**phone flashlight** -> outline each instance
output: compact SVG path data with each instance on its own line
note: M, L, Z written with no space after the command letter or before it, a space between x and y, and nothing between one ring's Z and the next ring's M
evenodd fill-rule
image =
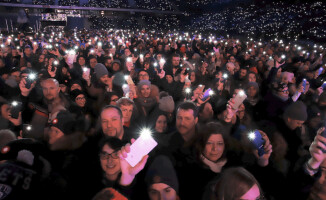
M59 63L56 59L53 63L54 65L58 65Z
M282 55L281 58L284 59L287 57L284 55Z
M191 89L190 88L186 88L185 91L187 94L191 93Z
M156 66L158 65L156 61L153 65L155 66L153 67L158 67Z
M152 136L152 131L150 129L145 127L146 128L142 128L140 132L141 137L147 138L151 138Z
M94 50L92 49L91 48L90 53L94 53Z
M228 74L224 73L226 74L223 74L223 78L226 79L228 78Z
M18 104L18 102L16 101L14 101L10 104L14 107L16 107Z
M127 60L127 62L132 62L132 58L130 57L128 57Z

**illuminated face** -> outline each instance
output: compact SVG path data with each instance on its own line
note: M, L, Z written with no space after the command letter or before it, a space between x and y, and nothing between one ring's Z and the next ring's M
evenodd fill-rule
M49 134L49 139L48 143L51 145L55 143L57 141L62 137L64 136L64 133L59 129L57 127L51 126Z
M120 164L120 160L118 156L118 152L115 152L109 145L105 144L102 149L100 155L100 160L102 169L108 177L110 176L114 176L119 174L121 170ZM108 155L109 154L111 155Z
M168 185L163 183L155 183L150 186L149 189L148 193L149 193L150 200L177 200L177 195L175 190Z
M149 80L149 76L147 72L143 71L141 71L138 76L139 76L139 81L144 80Z
M124 121L121 117L118 111L114 108L110 108L103 110L101 114L101 125L104 135L112 137L116 137L121 139L123 135L123 125Z
M178 66L180 63L180 57L173 57L172 60L172 65L174 66Z
M84 107L86 103L86 99L84 95L83 94L79 94L81 95L78 95L75 99L76 104L80 107Z
M46 100L51 101L52 101L57 98L59 97L60 88L54 81L50 79L51 80L44 80L46 81L42 82L42 86L43 94Z
M191 109L187 110L179 109L178 110L176 118L176 125L178 132L182 135L186 135L191 132L195 130L195 127L198 121L198 118L194 118L194 111Z
M167 119L165 115L160 115L157 120L156 122L155 129L158 133L164 133L162 132L166 131L167 125Z
M256 200L260 198L260 192L259 188L257 184L254 184L244 195L240 197L240 200Z
M150 95L151 91L150 86L146 85L144 85L141 87L141 91L140 91L143 97L148 98Z
M211 161L215 162L219 159L220 159L223 154L225 147L224 140L221 134L213 133L208 139L206 143L205 148L203 154L205 157Z
M121 105L120 108L122 112L124 120L125 123L130 122L131 117L133 112L133 105Z
M247 70L243 69L241 69L240 72L239 76L240 78L244 78L247 74Z

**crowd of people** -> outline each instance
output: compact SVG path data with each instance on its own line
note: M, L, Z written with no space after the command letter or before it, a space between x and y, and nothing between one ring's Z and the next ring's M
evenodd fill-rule
M282 41L259 41L231 38L219 40L216 36L193 33L117 30L74 30L64 32L39 32L29 36L22 33L1 36L0 67L0 199L182 199L216 199L220 200L247 199L325 199L326 138L324 132L326 108L326 82L325 48L321 45L305 46L293 43L286 44ZM157 142L157 146L132 167L127 160L133 143L144 134L144 129L151 132L151 137Z
M304 38L320 40L326 38L326 28L320 25L326 22L326 7L325 2L303 3L297 3L291 4L284 2L272 2L265 5L259 4L251 4L248 6L231 6L227 9L224 9L220 12L207 12L195 18L189 26L190 30L208 31L224 33L229 33L242 35L250 35L267 38L283 37L291 40Z

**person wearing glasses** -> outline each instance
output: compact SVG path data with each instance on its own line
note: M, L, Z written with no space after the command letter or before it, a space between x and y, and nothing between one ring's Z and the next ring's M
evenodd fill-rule
M103 174L101 184L101 189L106 188L113 188L119 192L123 195L127 197L131 196L132 189L135 185L135 177L144 167L147 161L148 156L144 156L142 160L134 167L131 167L128 162L123 159L126 157L125 153L130 151L130 144L124 145L122 141L117 138L111 137L107 137L100 142L100 151L99 155L100 163Z

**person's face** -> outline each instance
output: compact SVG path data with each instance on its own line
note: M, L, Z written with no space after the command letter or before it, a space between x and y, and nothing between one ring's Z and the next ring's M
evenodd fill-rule
M110 101L110 105L117 105L117 103L116 103L119 99L119 97L115 95L112 95Z
M234 56L230 56L230 61L229 59L230 62L235 63L235 61L236 61Z
M255 96L257 93L257 89L254 87L252 86L248 88L247 93L248 97L255 97Z
M167 75L165 76L168 83L171 84L173 81L173 77L171 75Z
M107 67L111 67L112 65L112 60L111 59L107 59L105 62L105 66Z
M32 50L30 48L26 48L24 51L24 53L28 56L30 56L32 54Z
M1 107L1 116L6 119L8 120L11 114L10 113L10 106L7 104L3 104Z
M172 60L172 65L174 66L178 66L180 63L180 57L173 57Z
M130 50L129 49L125 49L124 52L125 56L130 56L131 54Z
M248 78L249 82L256 82L256 78L255 74L251 73L248 75Z
M203 110L202 111L200 115L201 120L207 121L208 120L212 118L213 116L213 112L212 105L210 103L206 103Z
M60 87L60 91L63 93L66 93L67 89L67 86L63 84L60 84L59 87Z
M224 140L221 134L213 133L208 139L206 143L205 148L203 153L205 157L211 161L215 162L220 159L223 154L225 147Z
M259 188L257 184L254 184L245 194L240 197L240 200L256 200L260 198L260 192Z
M282 91L279 91L278 94L279 96L284 97L288 97L289 95L288 87L284 87L286 88L282 89Z
M133 105L121 105L120 108L122 112L124 120L124 122L130 122L131 117L133 112Z
M198 121L198 118L194 118L194 111L191 109L187 110L179 109L178 110L176 118L176 126L179 133L183 135L188 133L194 130L196 125Z
M286 84L288 84L288 80L287 76L283 75L281 81L282 82Z
M101 77L100 77L99 81L100 79L100 82L106 85L108 85L110 81L111 80L107 74L105 75L104 75Z
M292 118L288 118L287 121L287 126L292 130L296 129L297 128L302 126L304 122L305 121L290 119Z
M241 104L239 107L238 111L236 112L238 113L236 113L240 120L242 120L244 118L245 112L245 108L244 104Z
M124 121L119 114L119 112L114 108L110 108L103 110L101 114L101 125L104 135L112 137L117 137L119 138L123 133L123 123Z
M15 80L18 84L20 81L20 72L18 71L11 73L11 75Z
M195 82L196 79L195 72L191 72L190 75L189 80L190 78L191 83Z
M85 64L85 58L81 57L78 59L78 61L79 65L84 66Z
M100 160L102 169L105 173L107 175L116 175L120 173L121 169L120 164L120 160L118 156L118 152L113 150L109 145L105 144L102 149L100 155Z
M156 122L155 129L157 132L162 133L166 130L167 126L167 120L166 116L162 115L160 115L157 120Z
M99 63L96 61L98 60L94 58L90 60L90 67L93 68L94 68L97 63Z
M43 94L46 100L51 101L58 97L59 96L60 88L54 81L50 80L45 80L42 85Z
M114 63L112 67L113 71L118 71L120 69L120 65L118 63Z
M86 99L84 95L82 94L81 94L77 96L75 100L76 104L80 107L84 107L86 103Z
M139 78L140 82L142 80L149 80L149 76L147 72L143 71L142 70L139 74Z
M241 69L240 72L239 76L240 74L240 78L244 78L247 74L247 70Z
M43 63L45 59L45 55L40 55L39 60L40 63Z
M49 134L49 139L48 143L51 145L53 144L59 139L64 136L64 133L59 129L57 127L51 126Z
M163 183L155 183L150 186L149 189L148 193L149 193L150 200L175 200L177 199L177 195L175 190L168 185Z
M77 90L75 89L82 90L81 86L78 84L73 84L70 89L70 91Z
M151 90L150 91L150 86L146 85L144 85L141 87L141 91L140 91L143 97L148 98L150 96Z

